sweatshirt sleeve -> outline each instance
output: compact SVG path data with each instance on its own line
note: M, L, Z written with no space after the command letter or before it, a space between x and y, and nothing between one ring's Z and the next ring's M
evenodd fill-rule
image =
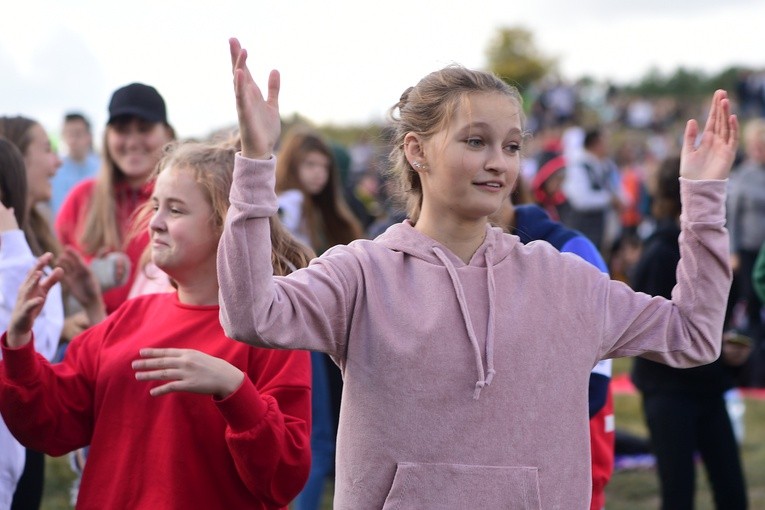
M676 270L677 282L671 293L671 300L634 291L624 284L613 280L602 282L601 304L604 338L602 358L606 358L641 355L645 358L675 367L689 367L710 363L719 357L726 306L732 278L728 255L729 241L725 225L725 193L726 181L693 181L680 178L682 203L681 232L679 239L681 257Z
M341 358L346 342L351 297L355 295L355 276L348 276L352 262L351 250L332 250L332 257L326 255L312 261L309 267L298 270L287 277L274 277L271 261L271 247L269 217L277 213L277 199L274 189L275 158L264 161L250 160L237 155L230 197L230 205L218 251L217 268L220 285L220 320L226 334L231 338L261 347L315 350Z
M0 412L9 429L20 442L28 447L54 456L58 456L89 444L93 429L94 373L94 357L81 347L100 325L88 330L71 342L64 361L53 365L35 351L32 342L20 348L14 349L8 347L5 334L1 337L3 360L0 364Z
M254 349L252 357L255 361L240 388L226 399L215 402L227 423L226 441L241 479L258 500L271 503L275 507L285 506L297 496L307 480L311 461L310 444L311 414L310 365L308 352Z

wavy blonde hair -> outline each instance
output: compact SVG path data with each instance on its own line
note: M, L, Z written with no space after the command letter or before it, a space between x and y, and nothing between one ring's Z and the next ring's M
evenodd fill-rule
M232 182L235 157L240 148L238 139L228 139L217 143L190 141L169 143L165 148L152 178L170 168L183 169L189 171L212 207L212 221L221 235L229 205L229 194ZM275 275L285 276L298 268L307 266L309 261L315 256L311 249L299 242L288 232L275 215L270 218L272 253L272 263ZM135 236L146 231L153 212L153 204L149 202L141 207L130 235ZM143 266L150 258L150 247L147 247L142 256L141 262Z

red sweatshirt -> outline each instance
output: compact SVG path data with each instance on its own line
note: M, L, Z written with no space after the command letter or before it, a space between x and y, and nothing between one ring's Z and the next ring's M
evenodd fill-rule
M310 468L310 364L307 352L258 349L225 337L218 320L219 306L190 306L179 303L175 293L147 295L128 301L107 319L74 339L62 363L52 365L34 351L32 342L19 349L9 349L4 335L0 371L0 411L13 434L25 445L52 455L60 455L86 445L91 445L77 501L77 509L129 508L134 509L259 509L284 508L302 489ZM225 400L184 392L152 398L148 389L160 383L137 381L131 363L143 347L194 348L228 361L248 374L241 387Z
M86 179L78 184L70 191L60 209L55 222L55 228L58 238L63 245L71 245L89 262L95 254L86 252L80 241L89 209L96 179ZM117 220L122 239L126 240L132 226L131 215L149 199L153 190L154 182L153 180L138 189L133 189L125 184L120 184L115 187L115 198L117 206ZM111 289L104 293L104 297L107 313L111 313L126 300L139 267L139 260L148 243L148 234L146 232L129 241L125 247L107 247L106 252L113 251L124 251L130 259L131 263L130 277L125 285Z

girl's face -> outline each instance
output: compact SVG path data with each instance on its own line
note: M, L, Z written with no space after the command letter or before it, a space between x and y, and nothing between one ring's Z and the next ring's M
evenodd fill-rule
M465 221L485 220L489 215L494 214L507 199L520 172L520 158L522 138L521 119L518 102L499 93L475 93L467 96L458 107L452 120L445 128L423 143L425 169L419 170L423 191L423 197L421 218L427 215L440 221L455 221L459 224Z
M316 195L322 191L329 181L330 165L330 159L325 155L317 151L313 151L308 153L301 163L298 167L298 178L305 192L310 195Z
M28 203L30 207L40 202L45 202L51 200L52 188L50 180L55 174L61 162L57 154L53 151L47 134L41 125L35 124L30 129L31 141L24 155L28 184Z
M161 172L157 178L151 200L154 212L149 223L149 230L152 261L161 269L181 284L190 278L197 279L205 274L215 275L216 269L215 261L220 232L214 221L214 213L211 203L190 171L182 168L170 167Z
M136 188L146 182L154 169L160 157L162 147L172 139L166 126L161 123L151 123L134 117L111 124L107 127L106 145L108 151L115 164L124 174L129 185Z

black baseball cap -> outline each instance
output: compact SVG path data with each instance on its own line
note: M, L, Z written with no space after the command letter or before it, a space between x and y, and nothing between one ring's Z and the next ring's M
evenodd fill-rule
M128 116L136 117L149 122L159 122L167 124L166 106L162 97L154 87L140 83L132 83L116 90L113 94L109 104L109 118L108 123L112 123L116 118Z

